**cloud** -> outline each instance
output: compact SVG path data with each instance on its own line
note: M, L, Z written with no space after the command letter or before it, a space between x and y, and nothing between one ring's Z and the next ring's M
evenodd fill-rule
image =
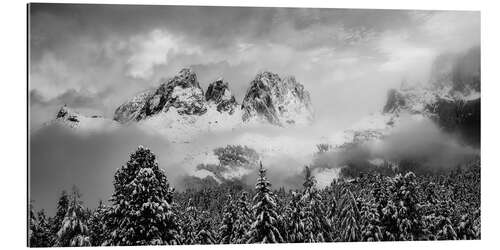
M144 37L140 36L135 36L130 39L130 49L132 53L127 61L130 67L129 74L134 77L147 78L152 75L154 66L162 64L168 64L172 55L186 54L185 55L201 54L201 50L198 46L189 45L180 37L172 35L165 31L155 29Z
M443 132L437 125L428 119L416 120L406 119L395 131L381 141L375 142L369 146L371 154L375 158L381 158L395 161L406 160L414 161L419 163L422 169L434 171L436 170L451 169L463 164L480 154L478 149L462 144L455 135Z
M427 118L415 119L407 115L403 117L397 127L389 134L379 139L358 144L351 147L338 149L331 152L316 155L313 162L312 166L315 171L321 172L329 169L352 168L359 168L363 171L367 171L368 167L374 167L371 163L376 159L381 159L392 162L399 163L410 162L415 163L413 171L428 171L433 172L450 170L465 164L479 155L479 150L470 146L465 145L458 139L456 135L444 132L433 122ZM403 168L407 166L399 165Z
M101 115L105 105L102 101L100 97L85 90L78 91L74 89L69 89L65 92L53 98L49 99L45 98L38 90L34 89L29 92L30 96L30 129L38 129L44 123L55 118L57 111L64 105L71 107L77 108L78 111L84 114L91 115Z

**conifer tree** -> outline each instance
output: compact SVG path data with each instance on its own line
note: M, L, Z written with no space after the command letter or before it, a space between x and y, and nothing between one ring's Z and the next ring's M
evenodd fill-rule
M234 229L235 225L235 221L237 218L237 213L236 208L232 199L231 195L228 195L228 203L224 208L223 214L222 225L219 230L221 235L220 238L220 243L225 244L227 244L234 243L235 231Z
M184 212L181 217L180 223L181 241L182 244L192 245L195 244L214 244L216 243L214 235L214 232L212 232L210 223L209 222L210 214L206 211L204 211L196 207L192 199L190 199Z
M301 202L304 208L304 229L305 233L304 238L305 242L320 242L331 241L330 233L331 229L331 224L326 218L326 214L324 205L320 193L315 186L316 180L311 174L310 168L306 166L305 169L305 177L303 194L301 198Z
M201 211L200 217L201 217L197 223L197 228L196 241L200 244L215 244L217 243L215 239L215 234L212 229L211 226L212 221L210 216L211 216L209 212L207 211Z
M288 242L293 243L305 242L304 216L303 206L301 202L301 194L297 192L293 191L291 194L291 199L287 206L286 212L287 214L286 219L287 217L287 222Z
M108 207L105 206L102 201L99 201L98 207L93 211L90 217L89 221L90 237L91 245L94 246L100 246L104 243L106 238L109 235L107 234L105 225L106 215L108 211Z
M108 214L107 226L110 231L110 239L104 244L109 245L151 245L174 244L178 244L178 232L172 207L172 191L168 182L164 171L160 169L155 156L149 149L139 146L137 150L131 154L129 161L116 172L114 178L114 192L111 199L112 205Z
M252 213L248 198L248 192L243 191L238 199L236 203L236 213L237 215L233 227L233 232L235 240L235 243L246 243L246 236L251 226L253 214Z
M284 241L276 225L278 216L276 212L276 205L274 196L270 188L271 184L265 176L267 170L262 167L262 163L260 163L259 176L255 187L256 193L253 199L254 205L252 209L253 210L254 220L249 233L249 238L247 243L279 243Z
M30 247L36 246L36 240L34 240L34 232L36 231L37 225L37 219L35 215L36 212L35 212L33 204L31 204L32 201L31 201L29 207L28 229L28 239L29 241L28 246L32 246Z
M28 243L30 247L50 247L51 245L50 225L46 216L44 210L36 212L32 204L30 204L30 210L28 234L29 241Z
M60 230L62 222L67 212L70 201L70 196L66 190L63 190L60 195L57 203L56 214L53 218L50 224L50 235L51 233L50 245L54 245L56 242L57 232Z
M83 206L83 203L80 199L81 194L74 188L71 196L66 214L62 222L61 227L57 233L56 246L65 247L73 247L90 246L89 233L87 223L86 212Z

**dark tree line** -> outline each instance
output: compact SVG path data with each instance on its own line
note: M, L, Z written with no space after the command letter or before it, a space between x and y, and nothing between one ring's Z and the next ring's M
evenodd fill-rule
M83 206L79 192L75 188L71 193L63 192L58 200L56 216L48 217L43 210L37 212L30 205L29 222L29 247L69 246L199 244L231 244L254 243L362 241L439 240L480 239L480 168L478 162L471 163L467 169L458 169L446 174L432 175L416 175L412 172L401 173L391 176L369 173L350 180L342 179L333 181L329 187L317 189L310 169L306 167L302 190L272 189L271 182L266 177L266 170L261 163L257 181L254 190L232 183L227 183L202 189L177 192L169 185L165 172L159 168L155 155L148 149L140 147L130 157L129 161L114 174L114 190L108 206L101 201L95 210L90 210Z

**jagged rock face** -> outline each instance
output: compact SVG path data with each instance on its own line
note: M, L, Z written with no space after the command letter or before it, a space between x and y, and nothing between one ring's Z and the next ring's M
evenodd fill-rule
M64 122L66 124L71 127L76 127L80 121L79 117L80 115L76 112L72 110L65 105L58 111L58 112L56 116L56 121Z
M152 97L156 90L152 89L141 93L135 96L131 99L120 106L116 110L113 119L121 123L125 123L131 121L135 121L140 114L141 111L144 107L147 101Z
M415 113L435 113L435 107L438 102L446 101L449 102L457 102L468 101L480 98L480 51L479 47L475 47L462 54L444 54L437 57L432 65L429 82L428 86L401 87L400 89L391 89L388 93L388 98L383 110L384 113L397 113L403 110Z
M92 115L88 116L77 112L70 108L65 105L59 109L56 115L56 118L43 124L46 126L56 125L74 129L89 131L94 131L104 129L113 129L117 127L117 123L109 119L104 118L100 115Z
M412 114L419 114L431 119L440 127L449 132L459 134L466 143L476 146L480 146L480 107L481 99L479 95L467 95L463 92L459 92L447 88L441 89L436 88L434 89L415 88L413 89L399 90L391 89L388 94L386 105L384 106L383 113L388 115L397 116L402 112L406 112Z
M395 112L400 108L405 106L405 100L403 95L395 89L390 89L388 92L387 96L387 100L383 110L384 113L391 113Z
M420 87L412 87L414 88L391 89L388 91L387 100L385 105L383 109L383 113L388 113L397 114L404 111L414 114L426 114L430 112L429 107L435 103L439 98L451 98L445 93L432 89Z
M204 114L206 110L203 92L197 80L196 74L191 69L182 69L180 73L165 83L161 84L159 88L155 92L146 102L139 115L135 120L141 120L145 118L161 112L167 112L171 107L176 108L179 114L196 115Z
M115 120L124 123L132 120L139 121L147 118L162 112L168 112L171 108L175 108L180 115L203 115L207 110L205 103L205 98L202 90L199 84L195 73L190 69L182 69L177 75L163 83L155 90L147 92L135 97L130 101L120 106L115 112Z
M243 114L242 118L245 122L255 118L262 119L272 124L282 126L288 124L310 124L314 118L314 113L309 94L300 83L297 82L294 77L287 77L283 80L276 74L269 72L264 72L257 75L251 83L242 103Z
M228 83L223 81L223 79L219 79L209 84L209 85L207 90L205 94L206 101L210 104L214 104L219 112L228 112L229 114L233 114L238 104L234 96L229 89Z

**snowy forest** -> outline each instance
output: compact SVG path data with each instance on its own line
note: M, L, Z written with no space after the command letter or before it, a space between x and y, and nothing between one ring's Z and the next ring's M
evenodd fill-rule
M325 188L318 188L308 165L304 169L302 189L287 190L283 187L274 187L271 180L266 177L265 163L260 163L257 167L259 173L253 188L238 181L229 181L216 185L206 185L196 188L177 191L169 184L168 175L158 164L155 154L143 146L139 146L126 163L116 171L113 181L114 191L109 202L100 202L95 210L86 208L76 187L70 192L62 191L57 203L57 214L53 217L48 217L44 210L36 211L31 205L29 213L29 247L152 245L183 244L224 244L324 242L436 240L463 240L480 239L480 159L475 159L464 167L438 173L414 172L410 167L395 169L387 168L359 171L347 171ZM318 145L318 155L329 149L327 145Z

